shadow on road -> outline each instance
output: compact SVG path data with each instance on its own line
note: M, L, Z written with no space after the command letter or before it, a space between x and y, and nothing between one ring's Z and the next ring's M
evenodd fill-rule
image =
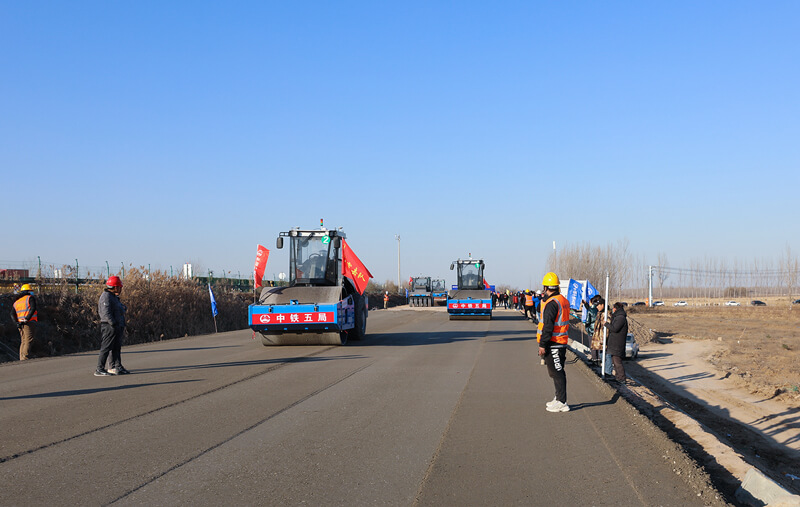
M84 389L68 390L51 392L0 398L0 401L26 399L53 398L71 396L76 396L106 392L125 390L144 387L159 385L180 384L190 382L197 382L199 379L193 380L184 380L165 382L160 382L136 384L122 385Z
M492 316L492 320L504 321L519 320L531 320L526 318L522 314L508 315L498 315L493 312Z
M356 346L412 346L438 344L477 340L486 338L491 342L536 340L535 330L521 330L517 331L499 330L497 331L482 331L478 332L468 331L451 331L439 332L435 331L425 332L406 332L371 334L362 342L352 342Z
M640 352L638 356L639 359L653 359L672 356L672 354L665 353L661 353L649 352L651 353Z
M297 357L266 359L245 361L238 361L217 363L199 364L192 364L152 368L136 369L133 373L138 374L173 372L181 371L233 367L250 366L269 365L286 363L315 362L345 359L362 359L365 357L361 355L350 354L352 355L328 357Z
M616 392L611 398L610 400L602 402L584 403L569 405L571 412L583 409L588 408L599 406L611 405L616 404L620 397L619 392Z
M124 354L142 354L144 353L149 354L165 352L177 352L194 351L207 350L227 348L234 348L242 346L240 345L222 345L220 346L197 347L185 348L162 349L152 350L130 350L126 349Z
M447 331L445 332L408 332L388 333L372 334L368 335L367 340L360 342L352 342L356 346L413 346L439 344L478 340L487 335L486 331L477 333L469 331Z

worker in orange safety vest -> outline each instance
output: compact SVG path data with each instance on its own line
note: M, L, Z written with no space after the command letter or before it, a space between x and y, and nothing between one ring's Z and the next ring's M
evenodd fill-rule
M546 404L546 410L550 412L568 412L570 408L567 403L567 388L566 375L564 370L568 340L569 319L570 317L568 300L560 292L560 281L555 273L548 272L543 279L545 301L542 305L541 318L537 327L537 340L539 344L539 356L543 358L547 366L549 375L554 380L555 394L554 399Z
M23 284L20 290L22 295L13 303L11 310L11 314L13 321L17 323L21 338L19 355L21 361L29 359L30 348L34 340L36 327L38 320L38 316L37 301L33 294L33 290L30 284Z
M529 289L526 289L524 293L524 309L525 317L533 319L535 317L534 312L534 306L533 295Z

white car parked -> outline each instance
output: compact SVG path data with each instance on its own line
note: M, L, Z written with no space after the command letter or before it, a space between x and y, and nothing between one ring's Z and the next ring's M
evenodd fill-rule
M679 301L675 303L672 305L676 307L683 306L688 306L688 303L685 301Z
M737 302L732 300L733 301L728 301L725 303L723 304L726 306L741 306L740 303Z
M625 359L637 359L639 352L639 346L634 337L633 333L628 333L626 338L626 342Z

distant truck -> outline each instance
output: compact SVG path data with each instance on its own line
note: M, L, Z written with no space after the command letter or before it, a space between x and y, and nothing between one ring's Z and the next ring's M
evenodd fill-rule
M4 269L0 269L0 279L15 280L29 279L29 269Z
M432 287L432 297L434 305L440 304L442 305L446 305L447 299L447 288L446 283L444 279L432 279L431 285Z
M490 320L492 312L492 292L485 288L484 275L484 261L470 258L465 260L459 259L451 263L450 270L457 269L457 289L448 292L447 305L447 310L451 320L466 318Z
M431 281L431 277L417 277L411 279L411 285L409 293L409 306L416 307L429 307L433 305Z

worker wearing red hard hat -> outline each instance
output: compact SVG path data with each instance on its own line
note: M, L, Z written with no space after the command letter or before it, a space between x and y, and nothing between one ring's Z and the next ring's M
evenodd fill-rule
M125 315L127 308L120 300L119 296L122 290L122 282L118 276L110 276L106 282L106 286L99 299L98 306L98 312L100 316L101 328L101 344L95 376L105 376L125 374L130 373L121 364L121 350L122 338L125 327ZM110 356L111 368L107 370L105 365Z

